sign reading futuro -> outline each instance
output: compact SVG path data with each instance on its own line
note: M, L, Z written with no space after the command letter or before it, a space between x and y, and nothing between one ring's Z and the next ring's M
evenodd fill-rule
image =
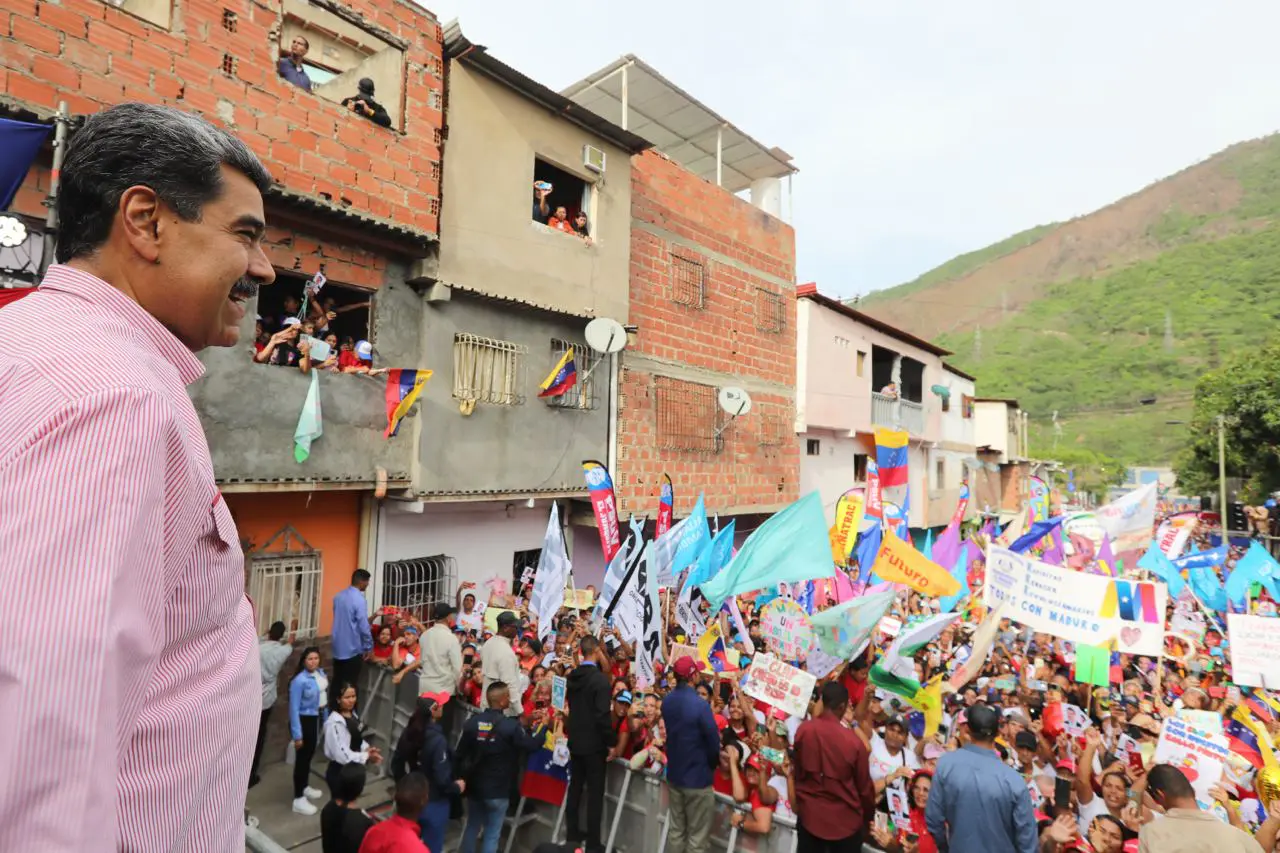
M1160 583L1139 582L1084 573L1049 565L999 547L991 547L988 552L983 598L988 607L1007 600L1004 615L1035 630L1074 642L1100 646L1115 642L1117 651L1158 656L1163 648L1167 587Z

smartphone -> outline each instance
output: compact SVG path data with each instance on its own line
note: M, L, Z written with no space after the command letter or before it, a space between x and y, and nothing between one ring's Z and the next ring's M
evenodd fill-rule
M874 822L875 828L880 832L886 832L888 829L888 815L883 812L876 812Z
M1128 761L1129 766L1140 773L1144 768L1141 754L1139 750L1134 749L1129 752Z
M1070 779L1060 778L1055 778L1054 807L1060 813L1064 811L1070 811L1070 796L1072 784Z

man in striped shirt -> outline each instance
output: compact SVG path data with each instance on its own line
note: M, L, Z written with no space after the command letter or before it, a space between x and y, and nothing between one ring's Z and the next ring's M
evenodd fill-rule
M217 488L205 437L185 388L204 373L195 351L237 343L247 300L275 277L261 246L265 225L261 193L271 182L262 165L241 142L197 117L162 107L126 103L91 116L72 139L61 173L57 259L37 292L0 310L0 650L0 702L9 717L6 736L0 739L0 850L243 851L243 805L261 701L252 607L243 592L243 557L236 527ZM59 642L49 634L52 612L76 624L76 642Z

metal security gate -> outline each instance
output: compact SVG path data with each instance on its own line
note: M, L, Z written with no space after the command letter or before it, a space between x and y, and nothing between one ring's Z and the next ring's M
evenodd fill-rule
M256 606L258 634L265 634L273 622L280 621L286 625L286 636L292 635L298 639L309 639L317 636L323 563L320 552L315 550L290 526L285 526L261 548L249 555L248 594ZM277 551L269 550L278 540L281 546Z
M432 605L439 601L452 602L456 588L456 562L454 558L444 555L433 556L383 563L382 606L392 606L408 612L425 624L430 624L432 620Z

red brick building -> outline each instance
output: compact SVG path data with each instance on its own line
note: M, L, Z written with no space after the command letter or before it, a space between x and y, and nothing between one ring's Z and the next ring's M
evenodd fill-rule
M630 321L636 328L620 363L615 483L621 513L654 516L662 474L670 474L676 491L676 517L686 515L703 491L708 512L726 516L768 514L799 498L799 459L794 427L796 360L794 230L781 217L781 182L795 170L785 152L763 146L677 88L635 57L626 57L564 92L571 98L653 142L656 149L632 158ZM735 387L747 390L753 403L749 413L731 420L716 403L719 390ZM750 191L751 202L736 194Z

